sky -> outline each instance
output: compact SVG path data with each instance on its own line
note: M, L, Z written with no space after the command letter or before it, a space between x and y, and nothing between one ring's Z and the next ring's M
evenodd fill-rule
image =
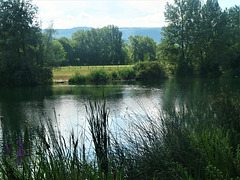
M115 25L119 27L162 27L166 24L164 16L165 6L167 2L172 4L174 0L147 0L149 1L141 0L33 0L33 3L37 5L39 13L38 17L39 17L42 24L42 28L48 28L52 21L54 26L53 28L58 29L63 29L77 27L89 27L100 28L109 25ZM219 3L222 9L228 8L236 5L240 5L240 0L218 0Z

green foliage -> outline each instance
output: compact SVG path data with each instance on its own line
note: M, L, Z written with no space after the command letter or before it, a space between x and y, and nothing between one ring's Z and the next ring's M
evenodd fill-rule
M109 80L108 77L107 71L103 69L98 69L100 70L95 70L91 71L87 78L88 78L89 82L94 83L100 83L107 82Z
M154 38L149 38L148 36L144 36L137 35L133 36L130 36L129 39L130 44L129 47L129 55L131 59L131 62L134 63L141 61L154 61L156 58L156 42L152 39Z
M66 52L65 61L64 60L61 64L62 67L62 65L65 66L70 65L75 66L79 64L79 60L78 62L77 59L76 59L74 50L73 45L73 41L69 39L65 38L67 37L63 37L56 40L59 41L61 43L64 50Z
M69 79L69 83L72 84L79 84L87 82L94 83L99 83L106 82L110 80L136 80L134 79L141 80L151 80L162 79L167 77L165 72L162 67L161 63L160 63L156 61L153 61L149 62L141 62L137 64L135 64L133 68L119 68L118 70L114 70L107 72L107 71L103 69L93 70L89 74L84 77L79 74L74 75Z
M44 31L43 36L43 40L44 50L43 54L45 58L46 64L48 66L52 67L56 67L64 63L65 59L66 53L63 46L59 41L55 40L53 40L53 36L56 32L53 28L53 24L49 24L51 25Z
M116 26L110 25L111 26L104 27L100 29L80 30L72 34L72 39L63 38L57 39L63 46L64 50L66 53L66 61L61 64L66 65L114 65L131 64L135 63L139 61L152 61L156 59L156 42L151 38L138 35L129 37L130 44L126 43L122 38L122 33Z
M231 127L226 124L219 126L218 121L222 120L226 122L230 120L231 118L224 117L215 119L217 114L221 115L221 108L216 113L218 106L211 98L208 103L201 108L195 110L193 104L180 104L176 110L170 106L165 109L161 109L159 112L160 115L155 116L148 114L142 119L137 116L132 120L133 124L132 128L133 132L127 135L130 145L128 144L131 161L130 159L127 164L134 167L129 170L129 178L136 179L142 177L146 179L151 179L154 177L160 177L164 179L238 179L240 175L238 162L239 158L239 141L232 145L232 140L238 137L236 133L232 133L234 127ZM231 106L231 101L227 101L224 106Z
M52 43L52 45L51 45L54 57L54 58L51 59L51 62L56 66L61 65L59 64L64 63L62 62L66 60L65 59L66 51L65 53L64 49L62 45L59 41L55 40L53 40Z
M53 75L52 73L52 69L48 67L38 67L40 66L36 67L36 66L31 68L31 72L30 76L35 80L31 82L33 83L31 84L48 84L52 83L52 79ZM27 83L30 84L32 83ZM28 75L29 77L29 74Z
M92 70L89 75L84 76L77 73L70 78L69 81L70 84L82 84L87 82L90 83L102 83L106 82L110 80L131 80L135 79L135 71L131 68L121 68L117 70L108 71L104 69L102 69Z
M177 76L191 75L192 73L199 74L203 76L220 76L222 72L226 73L233 72L232 76L238 76L238 69L240 65L239 53L240 55L239 46L240 39L239 30L239 14L240 10L238 6L227 9L223 11L216 0L208 0L205 2L198 0L177 0L172 4L167 3L166 8L165 15L168 25L163 28L163 37L158 56L162 58L160 60L166 61L170 64L174 64L175 68L175 72Z
M156 61L148 62L148 61L146 62L140 62L134 65L133 69L135 70L136 75L136 79L150 80L155 79L161 79L166 77L165 73L160 63Z
M220 127L227 127L227 129L231 129L237 133L239 133L240 135L240 126L239 122L240 114L240 107L238 101L230 98L225 94L221 93L223 94L218 95L214 100L213 98L213 112L215 115L217 123Z
M0 18L0 86L9 86L32 85L44 83L51 81L51 69L45 67L45 61L41 30L38 23L36 15L37 13L37 8L31 4L31 1L21 1L10 0L8 1L0 1L0 9L1 13Z
M87 118L87 120L90 126L90 131L93 141L97 158L97 161L99 166L106 176L108 173L109 156L110 148L110 140L108 120L110 110L106 107L106 103L104 100L104 104L100 104L95 101L94 103L89 102L89 106L90 107L86 106Z
M198 142L196 142L195 146L201 153L206 159L205 161L209 163L208 164L207 168L206 166L207 176L212 176L211 172L212 173L220 178L220 175L226 179L230 179L229 174L234 175L235 173L234 171L235 167L234 162L233 162L235 157L234 153L232 150L233 147L231 146L229 133L221 129L217 129L212 131L207 130L203 130L195 139L198 139Z
M236 151L236 158L234 160L234 164L236 168L236 173L239 174L240 174L240 144L238 144Z
M72 76L71 77L69 80L69 84L82 84L86 83L87 79L87 77L80 74L80 73L76 73Z
M110 80L119 80L120 78L119 71L117 70L113 70L109 72L109 76L108 74Z
M181 69L177 72L182 72L179 75L191 74L193 66L192 49L196 43L198 38L197 34L199 26L199 20L200 10L201 4L199 0L176 0L171 6L168 2L166 6L165 17L169 25L163 28L163 34L164 36L163 43L166 43L165 48L166 53L168 57L170 57L171 61L178 65L175 67Z
M108 81L109 80L109 76L106 70L102 69L96 69L98 70L93 70L86 76L84 76L78 73L75 73L69 80L69 84L83 84L87 82L92 83L104 83Z
M91 30L80 30L72 34L72 41L73 49L75 57L79 62L79 65L113 65L124 64L124 56L126 56L126 54L124 55L122 47L123 42L122 41L122 32L120 32L118 27L111 25L107 26L100 29L96 29L92 28ZM70 50L69 53L71 53Z
M135 77L135 73L134 69L130 68L122 68L124 69L120 69L118 70L119 78L119 79L126 80L130 80L135 79L136 75Z
M218 169L214 166L213 167L210 163L206 168L207 179L212 180L217 180L215 179L223 180L228 178L224 178L223 173Z

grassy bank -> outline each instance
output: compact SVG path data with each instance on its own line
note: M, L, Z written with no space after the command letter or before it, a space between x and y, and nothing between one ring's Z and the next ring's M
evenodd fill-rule
M122 68L120 69L114 70L110 70L100 69L92 70L89 74L85 75L81 75L79 72L70 77L69 82L69 84L83 84L90 83L94 84L103 83L107 83L108 81L121 80L131 80L135 79L135 71L131 68Z
M101 83L110 81L123 80L157 80L162 79L167 77L164 69L160 62L156 61L150 61L146 62L141 62L137 63L131 67L124 67L116 69L111 68L107 69L96 69L92 70L89 74L85 75L83 75L80 71L71 76L69 80L69 84L75 84L96 83Z
M134 113L124 117L129 126L122 129L116 134L111 132L108 118L110 111L106 102L89 102L86 106L87 115L86 119L92 139L94 150L91 160L87 158L87 151L84 143L79 136L73 133L70 134L70 140L66 141L58 130L55 129L49 122L46 127L42 127L35 143L35 149L31 153L22 145L21 136L18 144L14 146L16 148L3 147L4 153L0 168L0 178L3 179L172 179L240 179L240 102L235 99L230 98L224 94L220 94L214 97L209 97L203 101L195 102L188 100L185 102L165 102L167 106L161 107L157 107L159 111L154 115L145 111L145 115L141 116ZM8 146L11 142L3 142Z
M53 71L53 81L65 81L69 80L71 76L78 72L82 75L87 75L92 71L98 69L105 69L106 71L117 70L123 68L127 68L132 66L130 65L113 65L109 66L69 66L54 68Z

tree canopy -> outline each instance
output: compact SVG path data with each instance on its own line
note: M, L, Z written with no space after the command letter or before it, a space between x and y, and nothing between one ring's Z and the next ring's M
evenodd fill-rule
M156 58L156 42L151 38L147 36L144 36L136 35L134 36L130 36L129 39L130 44L129 47L129 54L132 61L134 63L141 61L154 61Z
M163 28L163 33L164 37L162 41L160 57L166 61L173 63L176 69L177 75L183 75L197 73L202 75L219 74L228 71L235 73L240 67L240 61L239 56L240 50L239 46L240 40L239 36L240 30L239 28L240 20L239 16L240 12L238 6L223 10L220 7L217 0L207 0L205 4L198 0L175 0L173 4L167 4L166 7L165 17L168 24L167 26Z
M122 32L119 31L118 27L111 25L107 26L100 29L96 29L92 28L91 30L80 30L74 33L73 32L72 38L73 50L75 52L75 59L79 60L79 65L103 65L124 64L124 59L122 47Z
M44 57L42 56L43 48L42 35L36 15L37 15L37 8L28 0L7 0L9 1L0 0L0 85L29 85L49 82L51 79L51 70L44 66Z

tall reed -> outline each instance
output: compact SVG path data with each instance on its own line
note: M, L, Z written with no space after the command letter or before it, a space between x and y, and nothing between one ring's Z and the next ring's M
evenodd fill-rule
M240 179L240 156L239 125L240 103L222 94L221 94L200 105L192 102L183 102L173 105L168 104L163 107L158 107L158 113L153 114L145 109L143 115L135 113L129 114L127 120L132 123L128 128L122 127L123 138L118 138L119 136L110 131L109 120L109 116L110 110L107 106L107 101L99 102L95 101L89 102L86 106L87 115L86 119L89 125L89 129L94 147L94 154L90 159L86 157L85 142L81 141L79 136L72 132L68 139L64 138L59 129L52 125L52 121L48 119L40 128L33 152L29 153L22 145L21 136L18 144L15 148L4 147L4 156L0 163L0 178L3 179Z
M106 101L103 102L103 104L100 104L95 101L96 102L89 102L89 106L86 106L87 116L87 120L89 125L89 129L92 137L95 149L98 164L101 168L105 174L108 174L108 162L110 145L110 141L108 125L109 108L106 107Z

